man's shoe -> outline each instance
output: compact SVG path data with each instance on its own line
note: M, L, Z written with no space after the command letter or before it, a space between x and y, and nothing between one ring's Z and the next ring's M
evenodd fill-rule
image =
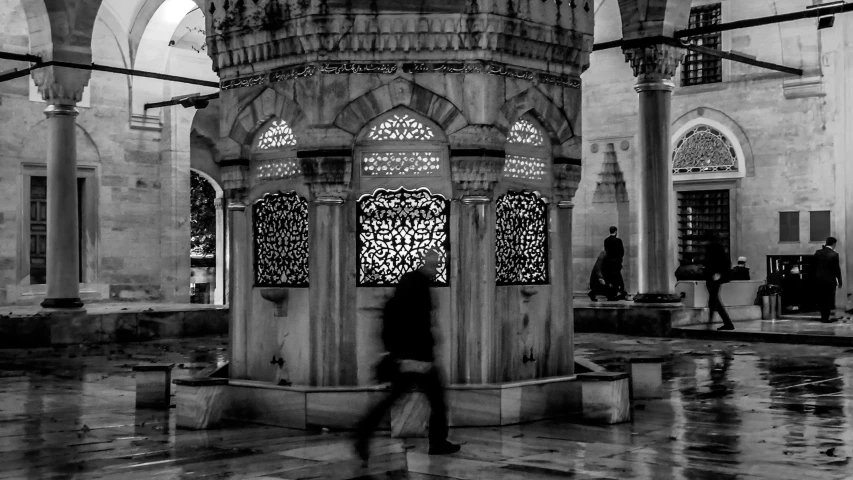
M735 329L734 325L723 325L716 330L721 331L728 331L735 330Z
M428 455L446 455L455 453L461 450L461 446L450 442L445 442L440 444L431 444L428 451Z

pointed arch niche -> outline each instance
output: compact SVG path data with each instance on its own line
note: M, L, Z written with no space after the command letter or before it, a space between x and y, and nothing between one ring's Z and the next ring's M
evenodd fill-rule
M301 175L301 171L296 152L296 139L291 125L287 121L273 116L260 127L252 141L251 147L252 157L250 165L250 172L253 185L280 180L285 180L295 178Z
M379 116L367 124L358 135L354 158L359 197L357 209L357 251L358 287L393 286L402 274L419 266L423 253L433 247L442 254L443 261L434 286L449 286L450 233L450 171L446 133L432 121L406 108L397 108Z

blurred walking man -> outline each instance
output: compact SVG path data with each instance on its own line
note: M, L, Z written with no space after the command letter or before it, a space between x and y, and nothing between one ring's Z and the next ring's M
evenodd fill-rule
M814 262L817 299L821 317L821 322L828 323L836 321L835 317L831 318L831 314L835 309L835 298L836 288L842 288L842 283L839 256L835 249L837 241L834 237L828 237L824 246L814 254Z

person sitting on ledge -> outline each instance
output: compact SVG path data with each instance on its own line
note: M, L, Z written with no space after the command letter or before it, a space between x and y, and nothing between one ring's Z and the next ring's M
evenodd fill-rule
M732 268L731 275L731 279L737 281L746 281L750 280L750 274L749 269L746 265L746 257L741 256L737 260L737 265Z
M703 269L702 265L696 264L693 256L685 256L680 265L675 272L676 281L695 281L704 280Z

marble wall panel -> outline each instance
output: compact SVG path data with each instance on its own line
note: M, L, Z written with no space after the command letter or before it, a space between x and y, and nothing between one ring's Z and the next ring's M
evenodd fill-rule
M387 395L387 391L377 388L350 390L341 389L337 391L315 391L306 393L306 425L310 428L352 429L361 418ZM390 422L390 414L385 417L379 428L388 429Z
M182 385L177 385L174 401L176 406L176 424L178 428L199 429L216 428L221 420L226 400L226 385L206 386L201 387Z
M249 381L237 382L232 380L227 388L223 414L224 418L291 428L306 429L306 396L304 391L300 391L281 388L265 388Z
M287 317L276 317L274 313L274 304L260 297L260 288L253 288L251 316L247 329L247 370L249 379L277 383L281 380L288 381L294 384L307 385L309 378L310 354L310 345L307 341L309 325L308 304L309 290L304 288L288 288ZM274 355L276 359L284 358L285 362L283 366L270 363Z
M499 425L501 420L501 388L487 388L449 387L447 393L449 422L451 426L492 426Z
M498 378L501 382L528 380L539 377L548 360L543 354L544 346L550 332L551 311L550 306L552 290L550 285L504 286L497 287L495 315L501 327L501 350L499 357L501 371Z

